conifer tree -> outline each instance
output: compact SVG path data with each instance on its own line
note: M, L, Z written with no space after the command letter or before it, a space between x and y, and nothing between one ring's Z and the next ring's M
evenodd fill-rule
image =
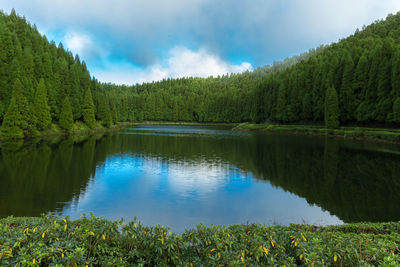
M400 48L397 48L393 55L392 60L392 80L391 78L393 92L395 96L400 96Z
M283 82L279 88L279 91L277 101L277 114L276 116L278 120L283 122L287 120L286 111L287 98L286 97L286 87L284 83Z
M26 135L32 135L36 134L36 118L32 112L27 100L23 93L23 88L22 84L18 78L17 78L14 83L12 94L12 97L14 97L19 111L21 115L21 119L17 121L17 125L23 130L25 136Z
M326 92L325 103L325 123L326 127L331 128L337 128L339 125L339 115L338 98L337 93L334 87L332 86L328 88Z
M396 123L400 123L400 97L397 97L395 101L394 100L393 109L393 121Z
M89 128L94 128L96 123L95 116L94 106L92 96L90 88L89 90L88 88L85 94L82 110L84 121Z
M308 92L304 95L302 103L302 119L306 121L312 119L312 106L310 94Z
M50 107L49 107L47 99L47 92L45 84L43 79L41 79L38 85L35 96L34 103L34 112L37 119L37 126L39 130L43 130L45 129L50 125L51 121Z
M110 110L108 98L107 100L106 97L100 97L99 100L98 110L97 115L98 113L98 118L101 120L103 125L109 128L112 124L112 118Z
M342 122L351 121L354 117L354 94L353 89L354 63L350 54L347 52L344 59L344 69L342 83L340 90L340 100L339 104L340 108L340 117Z
M69 98L70 97L66 97L63 102L60 115L59 124L62 129L68 132L71 132L73 125L73 116L71 104Z
M7 112L4 117L4 120L1 129L1 134L4 138L9 139L20 139L24 137L23 131L22 130L19 125L22 118L21 113L19 112L17 103L15 97L11 98L11 102Z
M355 103L356 108L364 98L366 93L368 81L368 60L366 55L364 52L358 61L354 74L353 81L353 94L354 92L356 98Z

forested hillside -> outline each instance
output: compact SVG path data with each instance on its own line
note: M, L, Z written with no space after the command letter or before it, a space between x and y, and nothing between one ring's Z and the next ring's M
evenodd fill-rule
M262 68L253 72L206 79L192 78L163 81L155 83L132 86L135 118L149 120L173 120L230 122L253 121L259 122L268 121L288 123L300 122L319 123L324 121L325 105L325 97L328 88L334 89L338 103L340 123L357 123L365 125L380 123L391 124L400 123L400 13L396 15L389 15L386 20L376 22L351 36L336 43L319 49L294 60L294 64L284 64L279 68Z
M20 138L56 127L68 132L73 130L76 123L86 124L88 128L107 127L120 121L141 121L145 120L166 121L229 122L253 121L258 122L268 121L290 123L299 122L322 123L325 113L325 97L328 87L338 103L338 116L341 124L352 123L372 124L382 123L395 125L400 122L400 14L390 15L383 21L378 21L349 37L329 46L325 46L296 57L246 73L226 75L221 77L172 79L132 86L119 86L111 84L102 84L90 76L85 64L60 44L56 46L54 42L50 42L23 18L12 11L9 15L0 13L0 120L2 124L2 137Z
M24 18L18 17L14 11L8 16L0 12L0 119L2 123L2 134L6 137L20 137L34 134L49 127L52 122L58 123L69 116L71 121L81 119L86 109L85 104L85 94L90 95L90 90L95 88L96 83L92 81L85 64L81 62L78 56L74 57L71 53L66 51L61 44L57 47L54 43L49 43L46 37L40 35L35 26L29 25ZM69 108L70 114L66 112Z

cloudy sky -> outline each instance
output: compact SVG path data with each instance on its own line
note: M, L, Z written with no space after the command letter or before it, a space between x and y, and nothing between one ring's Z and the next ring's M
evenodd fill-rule
M323 44L328 44L353 33L356 29L369 24L378 19L385 18L387 14L400 12L400 0L163 0L0 0L0 9L8 13L14 8L51 40L63 43L65 47L85 60L92 74L101 81L130 84L163 79L169 77L197 76L202 77L249 70L304 52Z

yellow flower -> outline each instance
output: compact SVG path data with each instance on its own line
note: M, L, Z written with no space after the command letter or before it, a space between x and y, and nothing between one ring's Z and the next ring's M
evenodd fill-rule
M263 249L266 255L268 255L268 249L264 247L263 248Z
M42 233L42 238L46 237L45 236L45 232Z
M33 264L37 263L36 262L35 257L32 261Z
M104 234L102 234L102 239L105 240L106 239Z
M307 241L306 236L305 238L304 234L301 234L302 237L304 241Z
M137 224L135 222L134 224L134 228L137 228Z
M337 256L335 254L334 258L334 262L338 261L337 260Z

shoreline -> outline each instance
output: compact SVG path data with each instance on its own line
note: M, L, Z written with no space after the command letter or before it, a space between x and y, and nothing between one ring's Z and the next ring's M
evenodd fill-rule
M206 122L190 122L150 121L144 121L142 122L122 122L107 128L98 123L94 129L91 129L81 122L75 122L73 131L69 133L63 131L56 125L52 125L50 129L46 130L35 136L28 136L22 139L12 139L13 141L20 140L29 140L37 138L44 139L59 137L102 134L140 125L166 125L189 126L222 126L231 127L232 131L278 133L298 135L321 136L326 136L332 138L336 138L354 140L365 142L385 143L390 144L400 145L400 129L373 128L365 127L353 127L343 126L333 129L327 128L324 126L314 125L274 124L262 123L258 124L247 122L242 123ZM8 140L0 136L0 141L6 141Z
M298 135L321 136L326 136L332 138L337 138L361 141L366 142L373 142L394 144L399 145L400 143L400 129L371 128L365 127L347 127L345 126L334 129L329 129L324 126L308 125L271 124L255 124L246 122L238 125L231 130L235 131L256 132L271 132Z
M163 125L196 126L223 126L236 127L239 123L216 123L212 122L208 123L206 122L202 123L198 122L184 122L154 121L145 121L141 122L120 122L108 128L105 127L98 122L95 128L91 129L87 127L84 123L80 122L74 122L74 129L69 133L61 130L59 126L54 124L50 126L50 128L44 131L40 132L36 135L30 136L25 136L24 138L16 139L7 139L1 136L0 137L0 141L25 141L38 138L41 139L45 139L57 137L77 136L82 135L93 135L105 133L114 131L122 129L127 127L141 125Z

